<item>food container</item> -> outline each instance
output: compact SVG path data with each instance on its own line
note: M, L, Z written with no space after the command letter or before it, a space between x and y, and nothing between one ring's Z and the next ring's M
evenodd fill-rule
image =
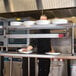
M37 20L36 23L37 25L41 25L50 24L52 22L49 20Z
M54 24L67 24L68 22L68 20L64 19L53 19L52 22Z
M14 26L19 26L23 23L22 22L14 21L9 23L11 24L9 25Z
M36 24L35 23L35 21L25 21L24 20L23 25L28 26Z

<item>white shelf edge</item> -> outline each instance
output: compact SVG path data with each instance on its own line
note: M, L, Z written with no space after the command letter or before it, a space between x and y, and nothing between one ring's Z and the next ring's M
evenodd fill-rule
M14 34L12 35L6 35L7 38L59 38L59 35L61 34L22 34L24 35L20 34L19 35L17 34L18 35Z

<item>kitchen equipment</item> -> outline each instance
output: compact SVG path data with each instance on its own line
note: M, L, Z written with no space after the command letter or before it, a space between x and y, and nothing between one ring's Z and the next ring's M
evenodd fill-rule
M36 24L35 23L35 21L25 21L24 20L23 25L28 26Z
M50 24L52 22L49 20L37 20L36 23L37 25L41 25Z
M14 26L19 26L23 23L22 22L14 21L9 23L11 24L9 25Z
M64 19L53 19L52 22L54 24L67 24L68 22L68 20Z

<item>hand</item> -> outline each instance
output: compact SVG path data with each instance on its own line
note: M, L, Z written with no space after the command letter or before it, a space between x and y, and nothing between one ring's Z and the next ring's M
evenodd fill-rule
M51 49L51 53L54 53L56 51L52 50Z
M51 53L54 53L55 51L53 47L51 47Z
M27 50L32 50L33 48L30 44L27 48Z

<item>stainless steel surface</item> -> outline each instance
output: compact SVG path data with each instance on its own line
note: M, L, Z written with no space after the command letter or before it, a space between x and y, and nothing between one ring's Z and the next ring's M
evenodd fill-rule
M0 0L0 13L6 12L6 9L4 4L4 0Z
M38 60L39 59L35 58L35 76L38 76Z
M74 54L74 37L75 39L74 34L74 28L75 24L73 24L72 31L72 47L71 45L72 49L72 54Z
M8 44L8 48L11 47L24 47L28 45L26 44Z
M46 55L34 54L25 54L13 53L4 53L0 52L0 56L13 57L28 57L41 58L54 58L67 59L76 59L76 56L72 56L71 54L61 54L57 56L55 55Z
M54 76L53 73L53 60L51 58L51 65L52 73L51 71L52 76Z
M9 3L10 0L3 0L4 2L4 4L6 11L10 12L10 8Z
M47 0L49 1L43 0L37 0L39 1L35 0L22 0L24 1L18 0L6 0L8 1L4 0L0 0L1 1L1 5L2 11L3 13L5 9L7 13L8 12L12 12L25 11L37 10L44 9L54 9L63 8L76 7L75 1L76 2L75 0L63 0L65 1L60 0L54 1L56 0ZM2 8L2 6L4 7L6 8ZM3 11L3 9L4 9L4 10ZM70 13L70 12L69 11L69 13Z
M9 0L10 13L11 12L24 11L37 10L36 0L22 0L24 1L18 0ZM7 10L7 12L8 12L8 11Z
M27 40L27 45L26 43L27 46L30 45L30 37L28 35ZM27 31L27 34L30 34L29 28Z
M13 69L12 67L12 76L22 76L22 62L16 61L12 61L13 64L12 65ZM4 61L4 76L10 76L10 61Z
M31 35L27 34L20 35L22 34L18 35L12 34L14 35L6 35L7 38L59 38L59 34L29 34Z
M66 27L71 28L72 26L72 24L63 24L59 25L53 24L47 24L45 25L33 25L29 26L29 27L24 25L18 26L9 26L6 28L13 29L65 29Z
M29 58L33 57L36 58L48 58L52 59L53 58L58 59L56 58L61 59L59 58L63 59L61 58L65 59L74 59L72 58L76 59L76 56L75 58L72 56L68 54L64 55L60 54L62 55L57 56L47 55L43 55L31 54L25 54L27 55L23 54L19 54L13 53L14 54L10 53L0 53L0 56L11 57L12 58L13 57L14 58L15 57L19 58L18 57L22 58L20 57L25 57ZM10 76L12 76L12 60L11 58L10 64ZM30 67L29 64L30 66L29 62L30 63L28 58L28 76L30 76L29 69L30 71ZM53 65L52 67L52 71L55 71L53 69ZM52 73L52 76L54 76L54 73ZM58 70L59 72L59 67ZM71 58L69 58L69 57L70 57Z
M30 58L28 56L28 76L30 76Z
M60 0L47 0L49 1L45 0L41 0L42 2L43 9L50 9L63 8L72 7L76 7L75 3L76 1L76 0L62 0L64 1Z
M30 30L39 30L39 29L50 29L50 30L59 30L59 29L62 29L63 30L64 29L64 30L67 30L67 27L68 29L71 29L72 27L76 27L76 25L73 25L73 24L62 24L62 25L54 25L54 24L49 24L49 25L33 25L29 27L26 27L27 26L21 25L17 27L17 26L8 26L7 22L4 25L7 25L5 26L6 29L3 29L4 30L4 34L2 39L4 41L4 46L3 47L6 47L7 51L8 51L8 47L25 47L25 46L28 46L30 42L30 38L48 38L49 37L49 38L55 38L55 40L52 40L52 41L56 41L58 43L60 42L60 46L59 46L60 48L58 48L59 51L62 50L63 52L62 53L64 52L64 50L67 51L68 48L70 48L70 45L69 46L67 46L68 45L68 42L66 44L67 44L66 46L68 47L66 47L66 50L64 45L62 45L63 47L60 47L61 46L61 40L64 40L64 44L65 44L65 41L68 41L69 40L69 43L71 39L68 39L67 37L66 38L60 38L58 37L58 34L56 34L56 37L55 36L54 37L52 36L53 34L30 34ZM27 38L27 43L26 44L20 44L19 46L18 44L8 44L8 38ZM24 29L24 30L27 30L27 34L9 34L7 32L9 28L11 30L11 29L18 29L18 30ZM59 42L56 41L57 39L59 40ZM56 46L59 45L59 44L57 44ZM56 48L55 50L57 50ZM5 38L3 39L3 38ZM61 49L61 48L63 48ZM69 50L71 50L69 49ZM54 35L55 35L55 34ZM58 38L59 38L59 39ZM62 43L63 43L63 42ZM64 50L63 49L64 49ZM68 53L68 52L67 53Z
M12 67L13 69L12 63L13 65L12 56L10 59L10 76L12 76L12 70L13 72Z

